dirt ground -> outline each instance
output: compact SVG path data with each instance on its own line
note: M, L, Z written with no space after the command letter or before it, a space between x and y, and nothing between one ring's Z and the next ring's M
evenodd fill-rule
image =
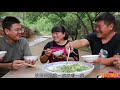
M39 55L40 56L44 47L47 43L48 42L52 40L53 39L49 39L48 37L48 39L42 42L30 47L31 51L33 55Z

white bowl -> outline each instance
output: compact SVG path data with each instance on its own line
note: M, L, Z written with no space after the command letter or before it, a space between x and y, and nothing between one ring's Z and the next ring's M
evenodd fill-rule
M64 51L65 50L61 50L51 53L56 56L62 55Z
M92 62L98 59L99 55L85 55L81 56L86 62Z
M49 76L51 76L46 78L49 78L56 76L54 77L56 78L83 78L89 74L91 73L94 68L94 65L93 65L89 63L82 62L78 61L62 61L58 62L55 62L43 65L42 70L44 70L45 73L50 74ZM87 69L85 70L77 71L67 72L53 71L54 70L57 68L57 69L63 67L63 65L75 65L73 64L81 65L87 67ZM70 69L68 70L72 70L74 69Z
M27 60L37 60L38 58L38 56L24 56L24 59Z
M0 51L0 57L4 57L7 52L8 51Z

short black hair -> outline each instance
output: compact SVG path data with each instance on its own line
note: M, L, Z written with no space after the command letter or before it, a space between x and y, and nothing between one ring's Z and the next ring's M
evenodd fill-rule
M51 31L52 33L57 32L62 32L64 34L65 33L64 41L65 40L69 39L68 38L68 35L64 27L65 26L60 25L62 26L54 26Z
M111 13L107 12L103 12L101 13L100 14L97 18L96 16L95 22L97 22L103 20L104 21L106 25L110 25L112 22L114 25L114 27L116 23L115 18Z
M3 31L5 28L10 29L12 25L12 24L19 23L21 22L16 18L11 16L8 16L4 18L2 22Z

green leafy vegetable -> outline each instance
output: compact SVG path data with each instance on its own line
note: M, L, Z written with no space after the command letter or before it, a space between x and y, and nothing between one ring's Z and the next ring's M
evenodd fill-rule
M88 70L90 68L88 67L83 65L77 64L67 64L65 65L61 66L63 67L57 67L49 71L56 72L79 72L84 70Z

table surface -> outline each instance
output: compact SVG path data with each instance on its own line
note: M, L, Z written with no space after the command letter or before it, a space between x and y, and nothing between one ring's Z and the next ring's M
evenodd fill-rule
M42 76L46 74L45 73L42 69L42 66L45 64L41 64L39 61L38 63L36 63L34 67L30 67L26 66L18 70L12 70L10 71L1 78L50 78L46 75L47 76ZM85 77L86 78L97 78L97 76L103 73L108 73L108 71L112 71L118 74L120 74L120 69L118 69L113 66L105 66L104 68L100 69L94 69L90 74Z

